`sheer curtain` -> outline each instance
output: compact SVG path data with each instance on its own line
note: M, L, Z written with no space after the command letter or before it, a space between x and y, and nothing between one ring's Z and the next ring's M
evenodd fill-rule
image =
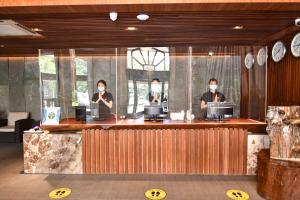
M198 117L203 117L200 112L200 99L203 93L208 92L208 83L209 79L214 78L218 79L218 91L224 94L227 102L231 102L236 105L235 116L239 117L240 111L241 82L241 55L238 53L240 52L238 47L226 47L222 46L220 47L193 47L192 66L192 91L193 99L192 103L193 113Z

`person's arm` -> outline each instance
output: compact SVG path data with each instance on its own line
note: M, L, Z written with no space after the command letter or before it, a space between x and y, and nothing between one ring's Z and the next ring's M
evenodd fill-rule
M207 103L203 100L201 100L200 105L200 109L204 109L207 108Z
M103 99L101 95L99 95L99 99L109 108L111 109L113 105L113 99L112 95L108 95L107 97L107 101Z
M156 93L154 93L153 98L154 99L150 102L155 103L156 100L158 104L159 103L161 102L160 99L160 95L159 95Z
M220 100L220 94L216 93L213 95L213 102L219 102Z
M106 101L102 98L103 103L108 107L111 109L113 105L113 101L112 100L108 101Z

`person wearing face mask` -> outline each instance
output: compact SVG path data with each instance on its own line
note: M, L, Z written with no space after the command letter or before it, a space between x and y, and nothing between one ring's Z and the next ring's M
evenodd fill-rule
M161 104L161 102L165 102L168 100L164 97L164 93L162 92L161 91L161 87L160 80L158 78L154 78L153 80L152 78L151 85L151 92L149 93L149 97L148 97L150 104Z
M111 117L111 109L113 105L113 101L114 101L112 94L106 91L106 81L104 80L99 80L97 83L97 93L94 94L92 98L92 102L97 103L98 103L99 107L99 118L107 118Z
M225 97L222 93L217 90L218 86L218 80L214 78L211 78L208 83L209 89L209 91L204 93L201 98L200 101L200 108L204 115L205 118L207 114L206 110L207 108L207 102L223 102L225 101Z

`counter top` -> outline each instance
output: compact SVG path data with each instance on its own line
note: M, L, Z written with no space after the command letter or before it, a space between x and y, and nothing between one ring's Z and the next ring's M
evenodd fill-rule
M58 131L79 131L83 129L189 129L212 128L240 128L247 129L251 132L261 133L265 133L266 127L266 123L250 119L236 118L238 119L230 119L226 121L221 122L217 121L199 120L187 121L180 121L164 120L159 122L145 121L142 119L130 119L118 120L96 121L86 121L88 122L77 121L74 119L62 119L59 125L42 125L41 128L47 130L51 132Z

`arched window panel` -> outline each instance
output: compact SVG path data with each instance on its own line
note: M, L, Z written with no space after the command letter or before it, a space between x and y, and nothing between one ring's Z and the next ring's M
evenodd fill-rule
M136 48L127 48L127 68L130 69L140 70L151 71L169 71L169 60L170 62L169 53L169 48L167 47L140 47Z

